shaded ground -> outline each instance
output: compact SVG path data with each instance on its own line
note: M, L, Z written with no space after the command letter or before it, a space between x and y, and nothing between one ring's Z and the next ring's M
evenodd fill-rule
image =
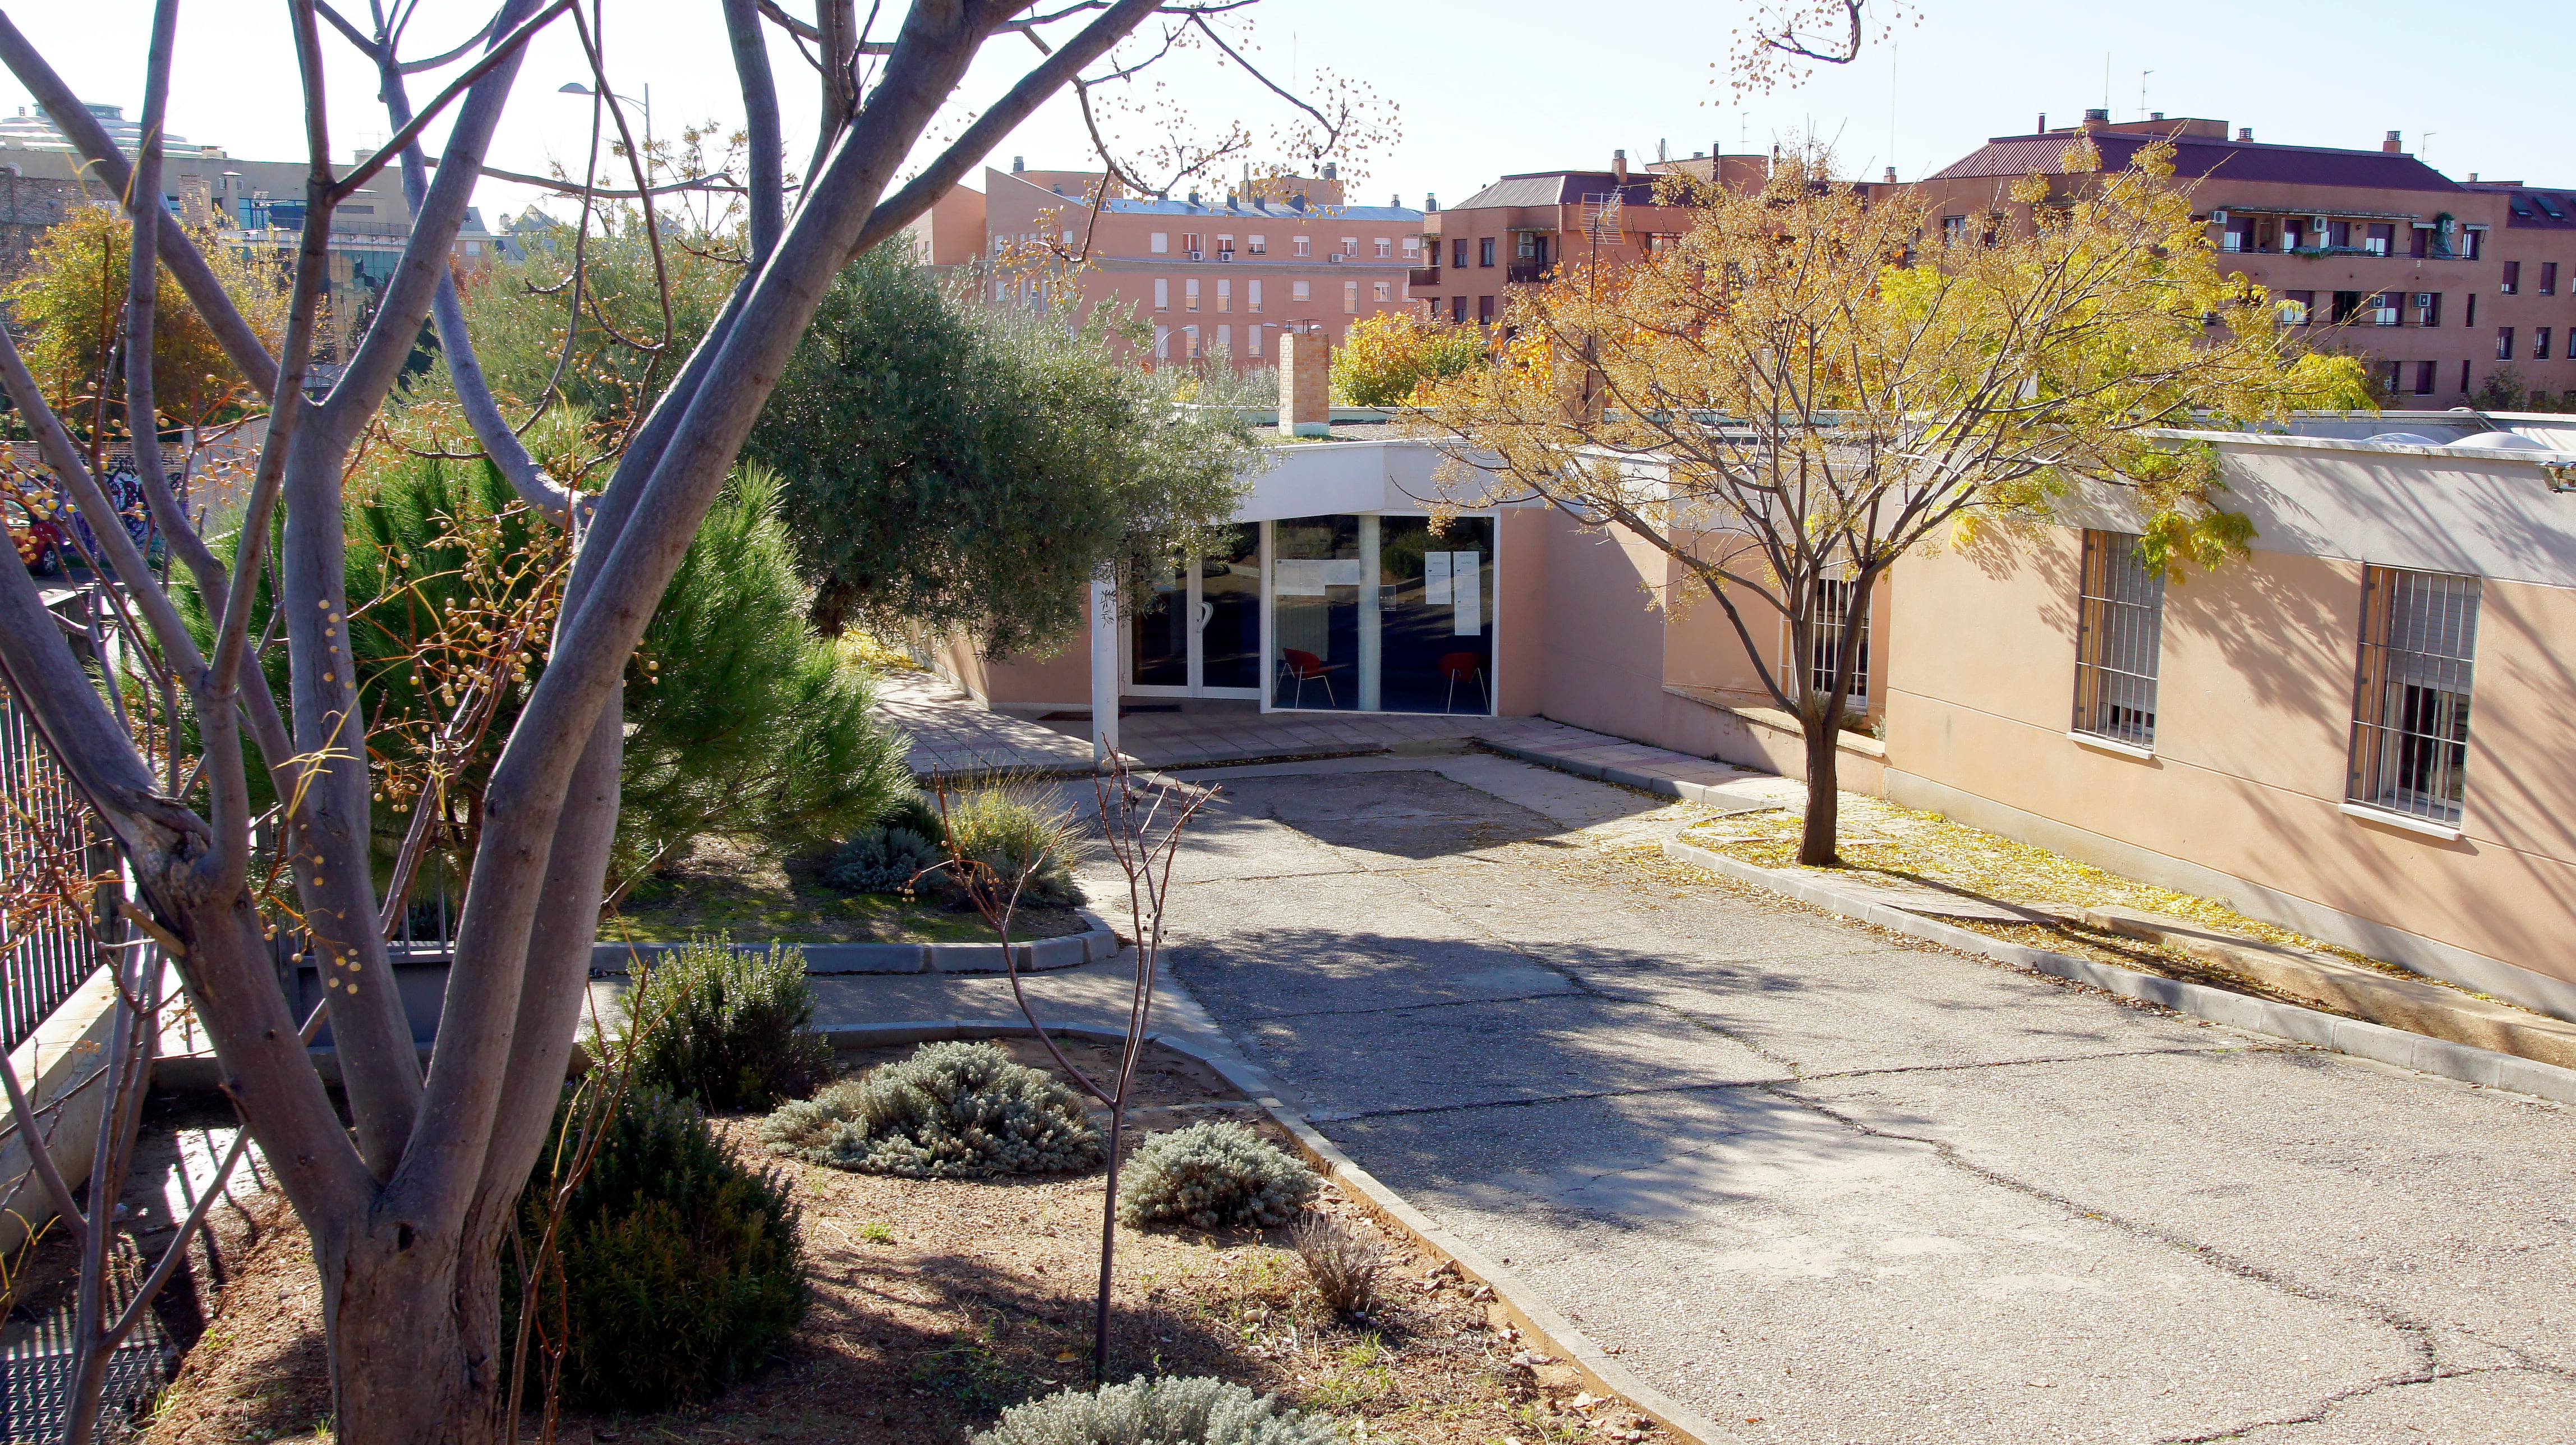
M881 894L849 895L822 885L815 860L782 859L748 851L726 840L704 840L678 865L635 886L617 913L603 919L599 937L604 941L679 941L700 933L723 934L744 942L782 938L802 942L991 942L996 936L977 913ZM1080 934L1086 926L1073 909L1023 909L1012 927L1016 940Z
M802 1210L815 1305L784 1356L760 1376L705 1406L634 1418L567 1412L560 1438L569 1441L791 1441L855 1445L953 1441L1010 1405L1088 1379L1101 1191L1100 1175L998 1181L911 1181L790 1164ZM1283 1232L1210 1232L1121 1230L1112 1373L1218 1374L1355 1422L1365 1420L1369 1438L1480 1445L1504 1438L1650 1439L1626 1415L1510 1362L1523 1343L1488 1323L1486 1308L1401 1248L1391 1250L1388 1303L1364 1322L1335 1319L1315 1295ZM320 1439L329 1404L320 1341L320 1305L308 1249L290 1226L255 1250L148 1437L157 1445L210 1445L256 1439ZM1140 1068L1133 1126L1140 1134L1212 1117L1259 1118L1212 1074L1188 1059L1156 1049ZM1390 1242L1336 1194L1323 1206L1383 1243ZM1067 1051L1085 1071L1106 1069L1108 1049L1076 1044ZM737 1146L756 1149L751 1117L722 1121ZM904 1048L844 1054L853 1068L910 1053ZM1033 1066L1049 1063L1034 1040L1005 1045Z
M1321 1127L1369 1170L1517 1272L1646 1378L1749 1441L2576 1439L2576 1356L2562 1327L2576 1266L2569 1111L2554 1104L2389 1069L2175 1016L1816 913L1652 856L1634 808L1623 837L1549 774L1518 780L1491 759L1440 771L1234 777L1183 870L1174 968L1218 1022L1301 1094Z

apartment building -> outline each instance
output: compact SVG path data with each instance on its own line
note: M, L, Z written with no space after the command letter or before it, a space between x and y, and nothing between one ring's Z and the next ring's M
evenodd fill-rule
M1768 174L1769 157L1704 152L1686 159L1654 161L1633 172L1622 149L1607 170L1556 170L1507 175L1448 209L1427 203L1423 261L1410 273L1411 290L1426 318L1457 323L1490 323L1501 311L1508 287L1543 282L1567 261L1615 263L1639 259L1690 227L1688 209L1659 203L1658 185L1664 175L1686 176L1739 189L1757 188Z
M2393 405L2576 406L2576 190L2511 182L2453 181L2404 150L2400 132L2389 131L2376 151L2260 141L2220 120L2164 117L2116 124L2096 109L2079 125L2002 136L1914 184L1948 240L2030 225L2029 208L2010 199L2016 183L2040 175L2061 190L2069 184L2061 157L2071 142L2090 136L2106 169L2124 167L2139 150L2164 139L2174 142L2177 178L2192 184L2194 206L2229 266L2272 291L2286 316L2311 330L2316 345L2362 355Z
M304 227L309 163L304 160L259 161L234 156L219 145L193 143L175 135L164 137L164 198L172 213L194 225L210 226L230 245L292 266ZM332 210L328 248L335 332L323 349L331 355L360 329L410 240L411 219L398 174L389 169ZM101 205L114 200L40 105L0 119L0 204L9 205L13 219L21 208L9 197L11 183L77 188ZM451 250L459 267L478 268L501 258L498 239L486 229L478 210L470 209ZM114 144L131 156L140 148L140 128L118 105L92 104L86 107ZM350 150L349 163L361 162L373 152L363 147Z
M1240 187L1168 197L1133 196L1116 187L1093 208L1098 173L1030 170L1016 157L1010 172L987 167L978 226L972 191L952 191L917 230L933 263L959 264L958 242L975 228L982 231L981 256L990 262L1049 243L1085 253L1086 266L1057 283L999 268L991 279L996 302L1039 302L1048 283L1077 287L1083 312L1105 304L1131 308L1153 327L1152 353L1157 359L1183 361L1225 356L1238 368L1270 364L1282 329L1318 330L1339 341L1368 316L1410 307L1406 281L1419 259L1424 212L1400 206L1350 205L1331 166L1319 177L1246 178Z

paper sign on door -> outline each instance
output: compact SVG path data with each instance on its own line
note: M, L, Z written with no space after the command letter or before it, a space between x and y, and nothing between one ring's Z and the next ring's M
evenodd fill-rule
M1425 554L1426 605L1449 605L1452 600L1451 554L1445 551L1432 551Z
M1470 551L1449 553L1452 597L1454 604L1453 634L1458 635L1481 635L1483 624L1481 616L1480 554Z

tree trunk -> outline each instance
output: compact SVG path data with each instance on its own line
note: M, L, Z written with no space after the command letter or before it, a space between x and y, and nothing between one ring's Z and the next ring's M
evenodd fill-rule
M331 1249L323 1264L327 1346L332 1374L335 1438L373 1445L485 1445L500 1439L506 1402L499 1337L497 1255L486 1240L478 1248L459 1235L435 1237L382 1217L365 1233Z
M1802 719L1806 758L1807 799L1798 862L1807 866L1838 866L1836 842L1838 818L1838 725L1821 714Z

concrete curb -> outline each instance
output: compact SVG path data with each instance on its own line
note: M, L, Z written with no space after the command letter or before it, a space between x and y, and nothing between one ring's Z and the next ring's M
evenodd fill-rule
M1961 927L1856 898L1782 870L1764 868L1676 839L1663 844L1666 856L1768 889L1837 914L2031 970L2076 981L2232 1027L2267 1034L2440 1077L2576 1104L2576 1070L2297 1006L2148 974L2042 949L2000 941Z
M1766 810L1779 806L1775 802L1748 799L1713 786L1608 765L1590 763L1558 754L1479 737L1478 744L1506 757L1554 771L1614 784L1658 795L1741 812Z
M803 952L810 976L865 974L992 973L1007 972L999 943L865 944L803 942L781 940ZM1082 933L1012 945L1022 972L1040 972L1070 968L1115 957L1121 945L1113 929L1099 914L1087 907L1077 910L1088 926ZM595 943L590 968L592 977L623 975L631 954L661 955L685 946L666 942ZM770 943L734 944L737 952L767 952Z
M1209 1067L1252 1100L1295 1139L1308 1161L1384 1224L1491 1291L1506 1318L1525 1336L1528 1347L1576 1366L1591 1391L1620 1398L1686 1445L1738 1445L1739 1438L1635 1376L1563 1315L1544 1303L1507 1267L1494 1263L1362 1169L1284 1100L1282 1086L1227 1041L1212 1049L1197 1037L1156 1030L1148 1038ZM866 1047L950 1039L985 1039L1032 1034L1026 1022L920 1020L821 1029L839 1047ZM1118 1043L1125 1037L1120 1031L1048 1023L1044 1033L1093 1042Z

